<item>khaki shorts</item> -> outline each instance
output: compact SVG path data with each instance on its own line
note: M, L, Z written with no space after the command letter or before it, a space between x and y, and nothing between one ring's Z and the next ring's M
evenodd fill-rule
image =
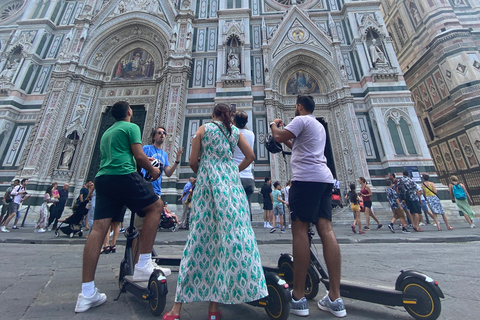
M354 212L360 211L360 205L358 204L351 204L351 210Z
M397 219L403 219L401 218L405 219L405 214L402 208L397 208L399 209L392 209L393 215L394 213L394 218Z

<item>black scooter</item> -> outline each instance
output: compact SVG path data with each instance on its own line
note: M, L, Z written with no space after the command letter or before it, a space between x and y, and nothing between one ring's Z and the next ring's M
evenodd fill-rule
M378 304L393 306L403 306L406 310L413 318L421 320L433 320L438 318L441 312L441 305L440 298L445 298L437 282L426 275L413 270L402 270L396 280L394 289L386 289L373 286L363 286L353 282L341 281L340 288L340 296ZM310 253L311 257L307 275L305 290L305 295L307 299L312 299L318 294L319 288L319 283L322 282L328 290L329 288L329 277L327 271L323 266L312 248L312 238L315 233L311 227L308 233L310 245ZM293 256L289 254L282 254L278 261L278 273L289 285L293 285Z
M267 297L247 303L253 306L265 308L266 313L271 320L285 320L289 318L290 308L291 295L288 284L275 272L271 272L265 271L269 268L264 267L265 276L268 293ZM180 266L181 259L175 258L154 257L156 263L160 265Z
M155 316L160 316L164 310L166 302L166 296L168 292L166 277L161 270L154 269L148 281L140 282L134 282L133 279L134 267L132 247L133 240L140 235L138 231L134 226L134 214L132 213L130 222L130 226L126 229L124 234L127 239L124 258L121 262L118 282L119 282L120 293L114 301L118 301L122 293L127 291L133 294L133 295L149 302L149 306L151 313Z

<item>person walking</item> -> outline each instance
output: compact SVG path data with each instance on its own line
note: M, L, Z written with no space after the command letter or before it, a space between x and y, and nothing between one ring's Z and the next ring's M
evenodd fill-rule
M293 242L294 274L292 297L290 304L290 312L296 315L305 316L309 314L308 304L305 296L305 285L307 272L310 262L310 252L308 236L308 231L311 223L315 224L322 241L324 255L329 275L330 290L317 304L319 309L330 312L337 317L346 317L346 310L340 294L341 262L340 249L331 224L332 215L331 196L333 185L333 175L328 167L324 151L327 138L325 128L314 116L315 103L312 96L298 95L295 107L295 118L282 130L283 121L279 119L273 120L270 124L272 134L276 141L284 144L292 150L291 162L292 176L292 185L290 189L289 201L291 212Z
M419 223L421 214L421 200L420 198L421 194L418 189L416 183L409 176L409 171L404 169L403 175L399 180L397 188L399 197L406 205L412 216L413 231L422 232L424 231L419 227Z
M0 225L2 225L4 221L9 217L8 212L9 206L13 199L13 195L12 197L11 192L16 186L20 185L20 181L19 179L15 179L12 186L8 187L5 193L4 194L2 201L2 208L0 218Z
M356 233L356 225L358 225L359 230L359 234L365 234L365 231L362 230L361 223L360 207L359 202L359 197L355 190L356 188L355 184L353 183L348 187L350 187L350 191L345 195L345 199L348 199L350 202L350 206L352 211L354 215L354 221L352 225L351 226L353 233Z
M465 219L469 224L471 228L475 228L474 220L475 214L470 205L473 202L468 192L463 184L459 182L458 178L454 174L450 178L451 183L449 185L449 191L452 202L456 204L460 211L463 212Z
M453 230L454 228L449 225L448 220L442 205L441 204L440 200L437 195L437 190L435 184L429 180L429 174L423 174L422 176L424 181L422 185L423 192L427 202L435 218L435 222L439 231L441 230L441 228L438 219L438 215L441 215L446 226L447 226L447 230Z
M151 254L161 213L163 209L163 203L154 192L152 184L146 181L136 170L137 164L146 169L155 181L160 175L160 168L153 167L142 149L140 128L135 124L131 123L133 112L128 103L123 100L114 104L111 108L111 113L116 121L111 127L107 129L101 138L100 145L101 160L100 167L95 179L96 197L94 220L93 226L85 245L83 255L82 282L82 289L78 297L74 312L84 312L92 307L101 306L108 298L95 287L94 279L100 251L104 240L112 221L119 221L123 218L122 209L124 205L136 212L141 216L146 216L141 235L140 254L139 261L134 267L133 281L147 281L153 271L158 266L152 261Z
M245 138L236 127L231 125L230 108L224 104L216 104L212 116L213 122L201 126L193 136L190 160L190 166L197 175L196 191L193 193L190 229L181 261L174 305L172 309L163 316L163 320L180 320L181 304L197 301L209 301L208 320L221 320L222 314L217 304L237 304L257 300L268 295L265 279L256 241L250 220L247 199L239 175L255 158L253 151ZM234 163L233 156L235 146L239 147L245 157L238 166Z
M13 188L10 194L13 198L11 202L9 203L8 216L0 226L0 232L11 232L7 228L8 224L12 218L16 216L22 202L28 198L26 187L29 181L28 179L22 179L19 185Z
M53 186L49 186L47 189L43 199L43 202L40 208L40 215L35 228L34 232L44 233L46 230L49 217L49 209L54 203L58 202L58 200L53 194Z
M275 222L273 216L273 201L271 185L271 178L269 177L265 177L265 182L261 189L260 194L261 192L263 200L264 218L264 228L270 228L270 233L276 232L275 231Z
M283 191L285 200L285 202L289 203L289 195L291 184L291 180L288 180L285 187ZM291 228L291 223L289 219L290 211L290 206L288 205L286 205L287 211L289 213L285 214L285 225L288 225L288 228Z
M366 221L366 225L363 230L370 230L369 226L370 222L370 217L372 217L375 221L378 224L377 229L383 228L383 224L381 224L372 210L372 203L371 196L373 195L370 188L367 184L367 182L365 178L360 176L359 180L358 180L361 186L360 194L362 197L365 210Z
M180 217L179 229L184 229L188 228L188 219L190 211L190 206L191 197L188 196L193 192L193 190L196 180L194 177L190 177L188 182L185 184L181 197L177 200L182 202L183 206L183 210L181 218ZM187 201L187 199L190 200L190 201Z
M285 214L283 204L284 206L284 204L288 206L288 202L282 199L281 190L281 186L280 182L276 181L274 184L274 189L272 192L274 211L273 209L275 217L279 217L280 226L281 230L281 233L285 233L284 216Z
M48 231L50 226L53 222L52 229L56 230L58 222L58 219L60 219L65 207L66 202L68 198L68 192L69 184L65 183L62 189L58 190L57 189L58 184L56 182L51 185L55 188L52 190L53 196L59 201L52 206L55 209L50 209L50 214L47 227Z
M386 180L387 187L386 192L389 203L394 216L393 217L388 227L392 233L395 233L394 224L399 218L401 224L403 233L410 233L407 228L404 210L401 208L401 204L394 186L392 180Z
M252 172L253 166L253 162L244 170L240 172L240 178L246 194L248 200L250 216L251 222L253 219L251 205L251 200L253 193L255 189L255 182L254 177ZM240 111L235 113L233 121L234 125L239 129L252 149L254 148L255 135L252 131L248 129L246 125L248 122L248 116L244 111ZM239 147L237 145L234 152L234 161L238 166L244 158L244 156Z

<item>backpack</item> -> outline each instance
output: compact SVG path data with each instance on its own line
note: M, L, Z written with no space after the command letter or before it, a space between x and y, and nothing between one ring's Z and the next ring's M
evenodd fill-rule
M400 200L404 200L403 201L407 200L407 187L406 187L404 179L400 179L398 185L397 184L398 192L398 198L399 196Z
M11 189L9 192L8 189L5 193L5 202L8 203L12 202L13 198L11 195Z
M463 200L467 199L467 196L465 191L461 185L459 184L454 184L452 189L455 199L459 200Z

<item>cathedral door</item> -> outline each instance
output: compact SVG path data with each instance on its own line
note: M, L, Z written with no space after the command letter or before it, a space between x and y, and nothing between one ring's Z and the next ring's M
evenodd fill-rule
M328 123L323 120L325 119L321 118L317 118L318 121L324 126L326 133L326 143L324 153L327 160L327 165L331 171L334 176L336 176L336 172L335 167L334 158L331 145L331 141L329 136Z
M115 123L115 120L108 110L104 115L103 113L98 135L96 140L94 152L91 161L86 181L91 180L93 181L99 169L100 163L100 144L101 138L103 134L109 127ZM132 105L130 106L133 111L133 115L130 122L137 124L140 128L141 132L143 132L144 122L145 124L146 111L143 105Z

